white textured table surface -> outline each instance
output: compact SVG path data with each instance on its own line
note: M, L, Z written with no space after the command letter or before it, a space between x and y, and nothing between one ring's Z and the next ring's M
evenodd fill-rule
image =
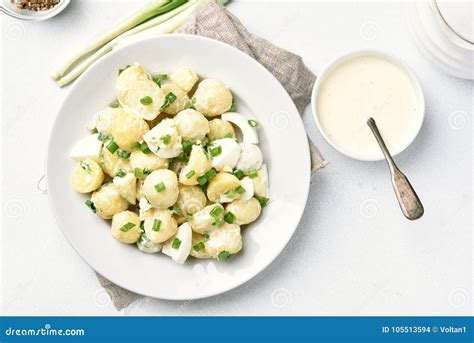
M419 77L425 92L427 106L426 121L415 143L396 159L400 167L409 177L424 203L427 214L418 222L407 222L400 213L390 184L385 163L362 163L344 157L328 146L317 132L308 109L304 115L304 122L311 137L331 164L313 179L309 199L302 222L288 247L271 266L257 277L238 289L216 297L192 302L176 302L142 299L121 313L114 309L107 294L100 288L93 272L68 244L55 221L46 196L36 186L43 173L47 144L56 112L69 90L57 88L46 76L56 58L96 32L108 26L141 1L112 1L77 0L58 18L39 23L22 23L2 17L2 199L2 311L6 315L467 315L471 313L472 285L472 141L473 83L444 75L425 62L414 46L404 21L404 5L400 3L346 3L298 1L235 1L229 7L251 31L303 56L310 68L316 73L335 57L355 49L374 48L393 53L408 63Z

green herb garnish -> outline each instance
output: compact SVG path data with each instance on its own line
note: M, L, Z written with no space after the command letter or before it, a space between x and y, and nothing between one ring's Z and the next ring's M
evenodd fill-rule
M161 220L157 219L154 219L153 226L152 225L152 230L156 232L160 231L161 224Z
M90 174L92 172L91 167L89 163L85 161L81 161L80 164L81 168L86 171L86 172Z
M167 145L171 143L171 135L168 134L162 137L161 138L161 139L165 145Z
M98 136L98 140L99 140L103 142L104 142L109 139L109 136L106 134L102 132L100 132Z
M212 179L217 175L217 171L213 168L212 169L205 173L205 175L208 181Z
M246 192L245 188L244 188L241 186L240 186L235 189L236 193L240 194L241 195L245 193Z
M239 170L235 170L233 173L233 175L237 177L240 181L244 176L244 172L242 170L238 169Z
M141 144L142 143L136 142L135 142L131 144L130 149L133 150L140 148Z
M119 149L116 151L118 156L124 159L129 159L131 154L130 152L120 149Z
M126 176L127 173L123 170L121 168L116 174L116 176L121 178L125 176Z
M256 178L258 175L258 171L256 170L250 170L248 174L249 178L254 179L252 178Z
M195 244L193 247L195 251L200 251L206 248L205 247L205 246L203 242L198 242L200 243Z
M140 103L145 106L148 106L152 104L153 103L153 99L149 96L146 96L140 99Z
M136 226L134 223L129 222L127 223L120 228L120 231L124 232L128 232L131 229Z
M170 92L166 95L164 104L160 107L160 112L162 112L166 109L177 99L176 95L171 92Z
M230 253L226 251L223 251L218 254L218 260L220 261L228 259L231 255Z
M192 170L186 174L186 178L189 179L195 175L195 171L193 170Z
M153 187L155 188L155 189L158 193L164 191L166 188L165 184L162 182L161 182Z
M257 126L259 125L257 121L253 120L248 120L249 125L253 128L259 127Z
M237 107L235 102L233 99L232 103L231 108L230 106L229 112L236 112Z
M215 218L219 217L220 213L221 215L223 211L223 208L218 206L215 207L210 211L210 215Z
M181 244L181 240L177 238L175 238L172 243L172 248L175 249L179 249L179 248Z
M119 75L125 70L129 68L130 66L131 68L131 65L127 65L123 68L119 69L118 74Z
M109 107L114 108L118 108L119 106L119 104L117 100L113 101L113 102L109 104Z
M146 142L142 142L144 143L141 143L140 147L141 151L145 154L147 154L151 153L151 151L148 146Z
M161 89L162 81L170 79L169 78L167 74L158 74L153 77L153 80Z
M218 219L212 223L212 226L220 227L220 226L224 225L225 221L224 223L224 220L220 219Z
M113 139L112 139L106 147L109 152L113 154L118 150L118 146Z
M222 152L222 147L220 146L216 146L218 147L210 148L210 153L212 157L215 157L221 154Z
M90 200L86 200L85 204L91 209L93 213L96 213L97 211L95 204Z
M203 186L207 184L208 180L206 176L204 175L199 177L198 176L197 180L199 184L199 185Z
M224 221L230 224L232 224L235 220L236 217L235 216L232 212L227 212L224 217Z
M265 207L268 203L269 202L269 198L263 197L264 196L259 196L255 194L254 196L260 203L261 207Z

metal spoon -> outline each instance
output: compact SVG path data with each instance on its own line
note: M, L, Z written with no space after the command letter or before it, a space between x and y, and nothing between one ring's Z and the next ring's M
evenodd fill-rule
M424 209L422 204L415 191L406 176L399 170L386 146L384 141L378 129L375 121L372 117L368 119L367 124L371 129L380 147L389 166L391 174L392 184L400 206L402 211L406 218L413 220L419 219L424 213Z

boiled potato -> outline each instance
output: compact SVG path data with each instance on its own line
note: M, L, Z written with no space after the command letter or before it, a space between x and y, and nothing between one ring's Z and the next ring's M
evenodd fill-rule
M236 138L235 130L230 122L225 121L221 119L214 119L209 122L209 127L210 129L208 135L209 140L212 141L219 139L226 138Z
M113 183L119 191L121 197L125 199L128 203L134 205L136 204L137 188L137 184L136 179L133 173L128 173L123 177L117 176L113 179Z
M246 174L252 171L256 171L261 168L263 160L263 155L261 151L257 145L248 143L241 143L241 152L240 157L237 163L236 168L241 170Z
M189 159L187 165L182 168L179 175L179 180L181 184L188 185L198 185L198 178L202 176L211 169L211 161L202 147L198 145L193 145Z
M143 180L139 180L138 178L136 186L136 200L140 200L140 199L144 198L145 195L143 189L144 178Z
M210 180L207 190L207 196L210 201L215 202L219 202L223 203L227 202L231 202L236 199L241 195L234 191L240 186L240 182L238 178L231 174L224 172L219 172L214 178Z
M213 257L207 252L205 245L208 239L207 236L198 233L193 231L192 235L192 248L190 252L190 256L200 259L209 259Z
M100 163L103 170L106 174L114 178L121 170L125 172L131 172L131 168L129 160L121 158L115 153L112 154L107 148L107 142L102 149L100 155Z
M231 107L233 98L231 93L227 86L220 81L211 79L205 79L199 83L198 87L194 95L195 102L194 103L194 107L203 114L208 117L212 117L220 115L228 111Z
M161 88L165 95L172 93L177 97L169 106L165 108L163 112L169 114L174 115L183 110L189 107L190 103L190 100L186 92L182 89L176 84L171 82L170 83L163 84Z
M160 243L155 243L148 239L148 238L144 232L143 231L140 238L137 242L137 246L140 251L151 254L159 252L162 248L162 244Z
M209 240L205 244L205 249L208 254L215 258L223 259L221 256L228 257L228 254L236 254L241 250L242 246L242 239L240 226L235 224L228 224L226 223L218 229L213 231L209 233ZM222 253L224 255L219 255Z
M91 200L95 206L98 215L104 219L111 219L114 214L127 210L128 204L120 195L119 191L116 186L112 183L108 183L103 185L102 187L94 192L91 197Z
M104 179L104 174L98 163L90 159L86 159L77 164L72 173L71 178L71 183L74 190L80 193L89 193L94 191L100 187Z
M147 144L151 151L159 157L164 158L173 158L178 156L182 151L182 139L177 130L175 123L173 119L165 119L156 126L146 134L142 137Z
M139 239L141 235L140 224L140 220L137 214L133 212L129 211L124 211L115 214L112 219L111 230L112 236L119 241L124 243L131 244L135 243Z
M220 204L213 204L205 207L201 210L195 213L189 223L194 231L199 233L204 234L208 233L219 227L223 222L224 214L224 207Z
M130 164L133 171L137 168L143 170L145 169L150 171L169 168L168 167L169 164L167 159L161 158L152 153L145 154L140 150L135 150L131 153L130 160Z
M153 207L160 209L165 209L173 205L177 200L179 193L177 177L175 173L167 169L162 169L153 172L146 178L143 187L144 195Z
M256 220L260 216L261 212L261 207L260 203L257 199L252 197L248 200L236 200L226 206L226 213L231 212L235 217L234 223L238 225L245 225L250 223Z
M166 95L156 83L150 79L150 77L143 68L143 67L137 64L122 71L117 80L116 85L116 90L117 98L121 106L128 112L132 112L146 120L154 120L159 114L161 108L165 101L165 95Z
M191 90L199 79L198 75L194 72L194 70L189 67L185 66L178 69L174 72L171 74L170 79L185 91L188 92Z
M94 128L99 132L105 133L105 134L109 135L112 133L112 129L113 127L116 114L123 110L118 108L114 108L108 107L107 108L95 114L94 121Z
M176 220L172 217L171 212L167 209L155 209L148 210L144 215L144 225L145 233L148 239L155 243L160 243L164 242L176 234L177 230L177 225Z
M207 199L205 193L197 186L193 186L179 185L179 195L175 205L181 210L184 216L188 215L192 215L197 212L203 209L206 205Z
M261 168L258 170L258 174L257 177L253 178L254 193L259 196L266 197L268 197L268 175L267 168L265 164L263 164Z
M141 141L143 135L149 131L149 127L145 120L137 115L132 113L128 113L121 109L118 109L115 114L112 127L111 129L111 133L114 138L114 140L119 147L124 150L129 151L131 150L131 145L136 142Z
M191 109L187 109L178 113L174 118L179 135L184 139L188 140L194 143L198 140L203 140L205 136L209 133L209 123L207 119L199 112L195 110Z

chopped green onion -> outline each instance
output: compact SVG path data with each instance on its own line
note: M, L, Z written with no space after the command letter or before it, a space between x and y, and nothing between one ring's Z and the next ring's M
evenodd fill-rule
M218 146L210 149L210 153L212 157L215 157L221 154L222 152L222 147L220 146Z
M219 217L220 213L221 215L223 211L223 208L218 206L215 207L210 211L210 215L215 218Z
M176 206L173 206L169 207L169 209L172 213L177 214L182 216L183 214L182 210L178 207Z
M241 186L238 187L234 190L239 194L241 195L245 193L246 192L245 188L244 188Z
M218 260L220 261L228 259L231 255L230 253L226 251L223 251L218 254Z
M153 226L152 225L152 230L156 232L160 231L161 223L162 223L161 220L157 219L154 219Z
M228 197L229 198L234 198L237 194L236 190L229 190L225 192L224 191L224 195Z
M131 144L130 149L133 150L140 148L141 144L142 143L136 142L135 142Z
M172 243L172 248L175 249L179 249L179 248L181 244L181 240L177 238L175 238Z
M210 235L207 233L205 234L204 235L205 241L208 241L210 239Z
M191 152L192 148L192 144L191 142L187 140L183 140L182 143L182 147L184 152L188 154Z
M146 96L140 99L140 103L145 106L148 106L152 104L153 103L153 99L149 96Z
M220 226L224 225L225 221L224 223L224 220L220 219L218 219L212 223L212 226L220 227Z
M120 149L117 150L117 155L122 158L125 159L129 159L131 154L130 152Z
M169 78L167 74L158 74L153 77L153 80L161 89L162 81L170 79Z
M140 224L140 229L143 235L145 232L144 225L144 221L141 221Z
M198 242L200 243L195 244L193 247L195 251L200 251L206 248L205 247L205 246L203 242Z
M113 139L112 139L106 147L109 152L113 154L117 151L118 147L118 146Z
M232 224L235 220L236 217L235 216L232 212L227 212L229 213L226 213L224 217L224 221L230 224Z
M196 100L195 96L193 96L190 101L190 107L191 109L195 109L194 105L195 105Z
M161 139L165 145L167 145L171 143L171 135L168 134L162 137L161 138Z
M139 168L135 168L134 172L134 176L138 179L140 179L144 178L144 172L143 170Z
M238 169L239 170L235 170L233 173L233 175L237 177L240 181L244 176L244 174L242 170Z
M166 95L164 104L160 107L160 112L162 112L166 109L177 99L176 95L171 92L170 92Z
M260 202L261 206L261 207L265 207L268 203L269 202L269 198L263 197L264 196L259 196L255 194L254 197Z
M256 170L250 170L248 174L249 178L254 179L252 178L256 178L258 175L258 171Z
M148 146L146 142L142 142L140 147L141 151L145 154L147 154L151 153L151 151Z
M199 184L199 185L203 186L207 184L208 180L206 176L204 175L199 177L198 176L197 180Z
M232 104L229 110L229 112L236 112L237 107L235 101L232 101Z
M91 174L92 170L91 171L91 167L89 163L85 161L81 161L80 164L81 168L87 172L87 173Z
M149 175L154 171L146 168L145 169L144 167L143 172L145 175Z
M205 175L207 179L207 180L211 180L212 179L217 175L217 171L213 168L212 169L205 173Z
M155 188L155 189L158 193L164 191L166 188L165 184L162 182L161 182L153 187Z
M96 214L97 210L94 203L90 200L86 200L85 204L91 209L94 214L95 212Z
M109 104L109 107L114 108L118 108L119 106L119 104L117 100L113 101L113 102Z
M117 172L116 176L118 177L122 177L121 178L125 176L126 176L127 173L123 170L121 169Z
M124 71L130 67L131 67L131 65L127 65L123 68L120 68L118 72L118 76L119 75Z
M259 127L257 126L259 125L257 121L253 120L248 120L249 125L253 128Z
M189 179L195 175L195 171L193 170L192 170L186 174L186 178Z
M127 232L131 229L136 226L134 223L129 222L127 223L120 228L120 231Z
M230 133L226 133L224 136L224 138L233 138L234 137L232 133L228 132Z
M98 140L99 140L103 142L104 142L109 139L109 136L106 134L102 132L100 132L98 136Z

